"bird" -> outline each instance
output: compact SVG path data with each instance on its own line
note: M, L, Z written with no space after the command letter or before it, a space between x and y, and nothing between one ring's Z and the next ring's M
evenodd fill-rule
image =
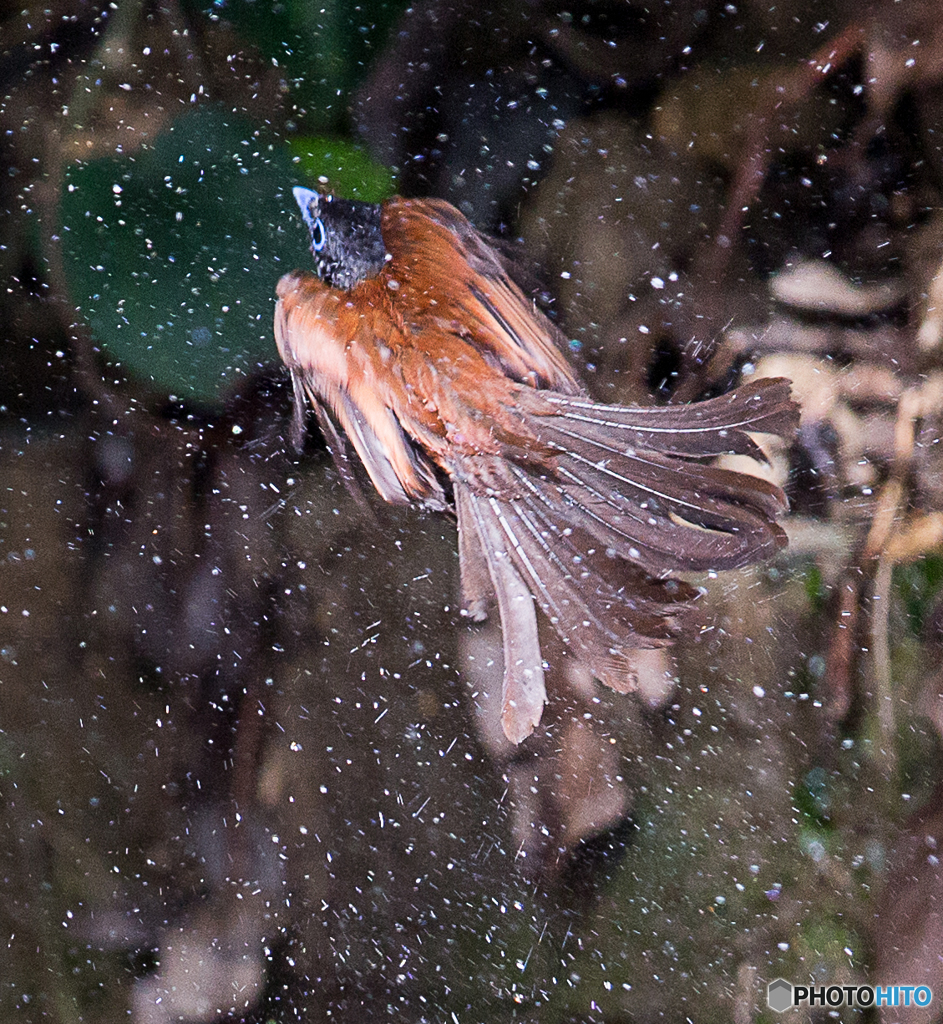
M545 666L540 647L538 611L550 621L569 653L603 683L621 693L636 688L633 652L673 644L690 620L697 590L673 572L734 569L768 558L787 544L777 517L788 508L784 492L768 480L711 464L724 453L766 458L751 433L793 434L799 414L786 379L759 379L723 395L685 405L627 406L596 403L564 355L563 334L514 281L511 262L460 211L442 199L395 197L377 205L295 186L293 193L307 228L315 271L290 271L278 281L274 325L275 342L293 384L296 436L303 436L307 408L312 408L341 476L356 494L359 487L351 446L377 493L388 503L451 512L457 520L462 612L480 621L497 605L503 640L502 728L510 742L520 744L539 724L546 699Z

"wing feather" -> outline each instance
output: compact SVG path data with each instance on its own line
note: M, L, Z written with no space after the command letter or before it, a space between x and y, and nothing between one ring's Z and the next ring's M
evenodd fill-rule
M430 327L468 339L503 374L536 387L547 387L568 395L582 394L582 388L562 353L562 334L534 305L509 277L498 255L466 218L446 202L434 199L395 199L384 205L382 229L388 250L395 255L383 272L397 283L403 306L416 321L412 326L419 333Z
M376 338L360 336L366 328L362 318L349 310L340 293L310 273L294 272L279 280L274 324L277 346L295 381L299 379L318 416L325 438L342 478L349 482L351 471L345 448L330 416L335 417L341 429L347 434L377 491L388 502L401 505L417 499L434 508L446 508L445 496L435 474L434 465L414 446L382 390L375 385L376 376L372 363L377 351ZM300 397L296 386L296 403Z

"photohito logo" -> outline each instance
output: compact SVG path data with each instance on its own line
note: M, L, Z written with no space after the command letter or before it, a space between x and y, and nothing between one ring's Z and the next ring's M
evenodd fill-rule
M875 1007L905 1007L910 1006L927 1007L934 998L931 989L925 985L891 985L885 986L857 985L795 985L779 977L767 985L767 1000L769 1008L777 1012L783 1012L791 1007L806 1006L837 1007L842 1006Z

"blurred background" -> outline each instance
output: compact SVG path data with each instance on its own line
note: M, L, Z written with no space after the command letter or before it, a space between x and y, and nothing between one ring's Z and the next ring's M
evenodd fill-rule
M765 984L929 984L938 995L928 1010L841 1011L841 1020L942 1020L943 764L943 466L939 455L943 401L943 40L937 4L681 0L261 2L54 2L0 12L0 1017L7 1020L72 1022L267 1021L547 1022L772 1021ZM502 652L495 624L472 626L458 614L456 536L450 518L356 503L343 488L313 427L303 453L290 445L291 392L271 331L277 278L310 262L290 188L298 183L376 202L393 194L446 197L517 259L522 285L561 327L590 390L604 402L690 402L760 375L790 376L804 413L796 441L770 448L770 473L790 494L789 549L763 568L705 577L698 631L668 654L641 655L641 692L620 697L580 674L548 637L551 701L537 733L513 749L497 725ZM833 1018L822 1007L793 1019Z

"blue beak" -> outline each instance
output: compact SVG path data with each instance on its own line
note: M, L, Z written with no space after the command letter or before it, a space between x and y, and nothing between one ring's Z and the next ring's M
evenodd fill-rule
M316 211L322 197L315 191L305 188L299 186L292 189L293 195L301 211L305 223L309 230L312 230L314 221L317 216L317 212L312 215L312 204Z

